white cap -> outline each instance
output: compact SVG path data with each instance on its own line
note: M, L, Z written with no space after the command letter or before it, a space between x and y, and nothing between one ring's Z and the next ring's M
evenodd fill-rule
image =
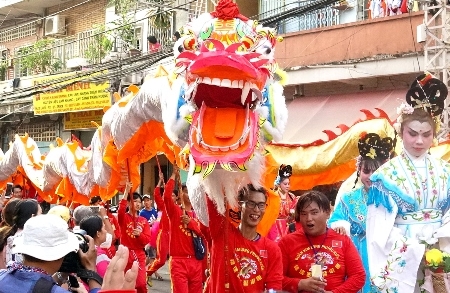
M60 259L72 251L77 251L79 248L79 242L75 234L71 233L68 229L67 223L59 216L51 214L46 214L33 217L26 221L23 231L21 236L14 239L12 252L25 254L44 261L51 261Z

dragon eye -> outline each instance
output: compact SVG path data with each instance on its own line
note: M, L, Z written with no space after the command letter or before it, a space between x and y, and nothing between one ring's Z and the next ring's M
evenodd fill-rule
M178 48L178 52L181 53L185 50L184 49L182 45L181 44Z
M266 54L270 54L272 50L270 47L266 47L265 52Z

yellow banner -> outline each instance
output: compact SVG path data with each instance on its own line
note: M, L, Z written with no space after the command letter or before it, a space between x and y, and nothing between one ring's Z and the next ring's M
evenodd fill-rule
M96 127L90 122L93 121L95 122L101 126L103 114L103 110L94 110L90 111L74 112L64 113L64 130L87 129L92 128Z
M33 99L34 114L39 115L59 113L74 112L99 109L103 109L103 107L111 105L110 93L106 90L111 86L108 81L100 84L78 81L59 90L35 95ZM37 78L33 80L33 84L39 84L47 82L67 76L74 75L71 73ZM77 81L76 77L71 81Z

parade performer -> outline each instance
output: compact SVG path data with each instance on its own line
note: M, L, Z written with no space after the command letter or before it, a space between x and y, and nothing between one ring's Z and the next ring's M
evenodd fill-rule
M406 94L406 104L402 104L398 111L400 115L395 126L397 132L403 140L403 152L380 167L371 177L373 184L369 190L368 203L367 227L366 231L368 247L369 268L372 281L382 292L399 292L404 293L419 292L419 283L422 278L420 266L426 246L436 242L432 236L434 231L441 226L441 217L448 209L450 201L449 196L449 166L447 162L435 158L428 154L429 149L432 145L440 124L440 118L448 92L446 85L426 72L417 77Z
M359 155L357 159L357 177L354 185L360 178L363 185L344 194L336 205L329 222L330 227L340 234L345 234L350 236L362 259L365 271L368 272L368 263L366 233L367 202L368 190L371 185L370 176L385 162L389 159L394 147L394 141L389 137L381 138L377 133L362 133L358 143ZM367 272L365 285L361 292L362 293L376 292L376 289L371 289L369 274Z
M225 217L219 214L213 202L208 199L208 210L210 222L210 232L212 240L211 261L211 275L209 279L208 288L210 293L221 293L226 291L240 293L249 293L270 292L270 289L281 290L282 282L282 263L280 250L273 241L257 233L257 226L264 214L266 208L267 194L263 188L255 189L251 184L239 191L238 199L240 206L240 224L238 228L234 227Z
M157 256L153 262L148 266L147 273L147 282L149 285L152 284L151 280L151 276L155 273L157 280L163 280L161 276L156 274L157 270L162 267L165 263L169 252L169 248L170 226L169 219L165 210L165 206L163 198L161 196L161 190L164 186L164 178L162 173L160 173L158 183L154 191L154 198L158 208L162 213L161 215L157 238L156 242ZM164 189L163 197L169 196L175 201L174 197L172 196L174 192L178 192L172 189L173 190Z
M331 210L330 202L324 194L318 191L309 191L299 197L296 207L296 213L303 229L287 235L280 240L279 245L281 249L283 261L283 290L292 293L302 292L333 293L357 293L364 286L365 278L364 267L356 249L348 236L341 235L326 226Z
M193 243L193 232L199 237L203 237L200 228L200 224L192 207L187 194L181 191L182 203L182 207L175 204L171 196L163 196L165 210L169 218L170 226L170 261L170 271L173 293L198 293L202 292L202 260L197 259L195 253ZM171 194L174 188L175 180L179 175L179 171L178 167L174 166L174 170L170 178L165 185L165 193Z
M121 239L121 243L129 249L129 258L126 270L130 269L135 261L139 262L139 267L136 285L137 293L147 293L146 275L145 264L146 258L144 250L145 246L149 243L151 238L150 229L148 222L145 218L138 215L142 202L139 193L134 193L131 195L133 200L131 201L128 213L126 210L128 203L128 194L131 189L131 184L127 183L123 199L119 202L118 217L118 221L122 232Z
M288 232L287 228L289 224L293 222L293 218L294 210L297 200L296 196L289 191L290 185L290 177L292 174L292 168L290 165L286 165L282 164L279 169L277 177L275 181L275 186L274 190L280 198L281 201L279 213L278 217L275 223L270 230L268 235L269 239L273 240L277 242Z

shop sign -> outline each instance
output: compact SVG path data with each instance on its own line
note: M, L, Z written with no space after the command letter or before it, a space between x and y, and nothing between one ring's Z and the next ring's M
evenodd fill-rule
M102 122L103 113L104 115L103 110L90 110L92 111L73 112L69 112L64 114L64 130L68 130L91 129L96 127L91 121L95 122L100 126Z
M111 106L111 98L108 90L110 86L109 82L97 83L78 81L76 78L71 81L77 81L59 90L38 94L34 95L33 100L34 114L39 115L61 113L85 111L88 110L102 109L106 106ZM45 83L70 75L71 74L63 74L59 75L35 78L33 81L34 85ZM52 84L53 87L58 84Z

